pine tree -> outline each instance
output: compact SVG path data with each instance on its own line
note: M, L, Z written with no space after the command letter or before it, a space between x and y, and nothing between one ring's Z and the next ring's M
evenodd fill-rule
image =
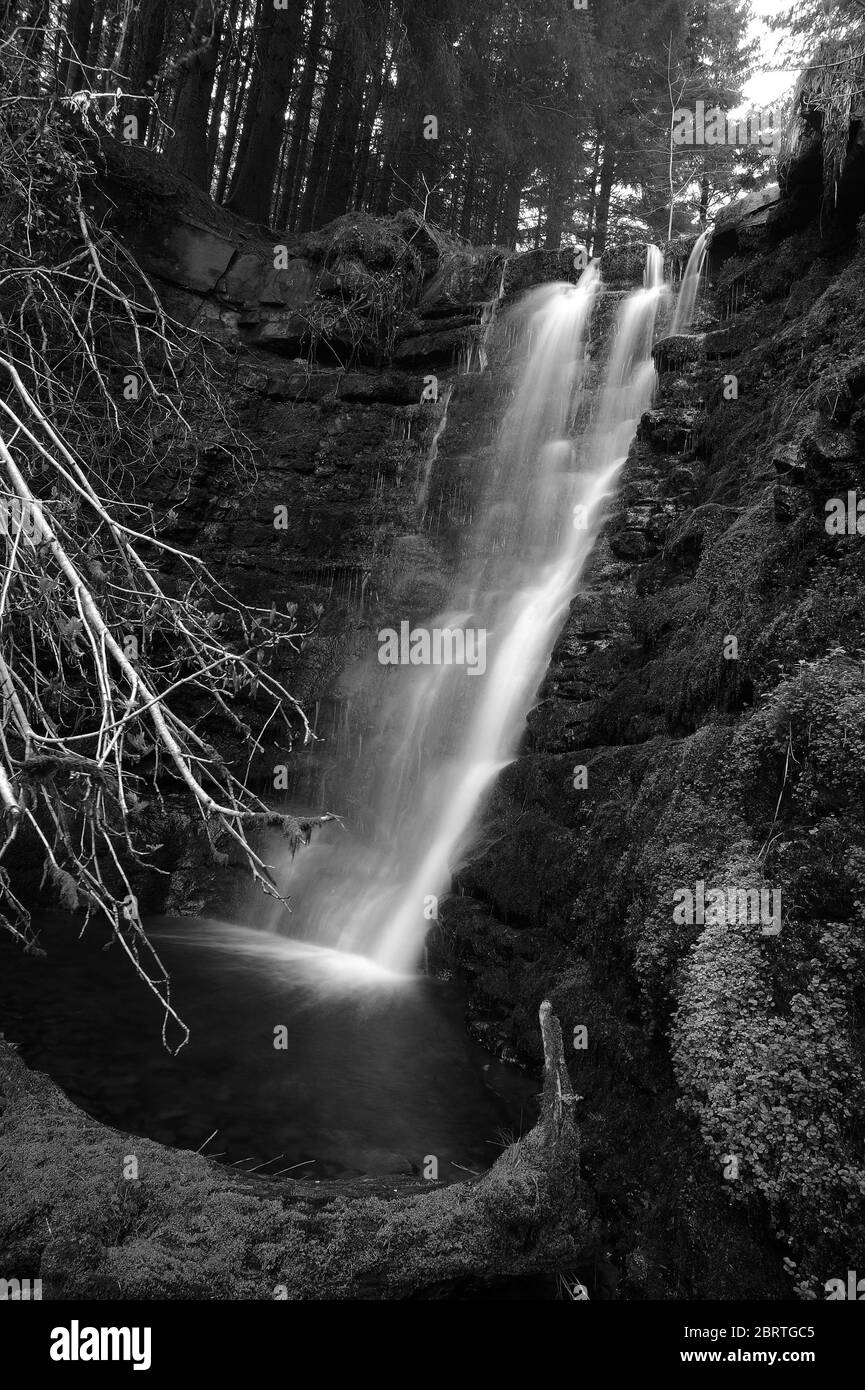
M264 222L269 218L283 134L283 124L300 37L303 0L280 0L282 7L272 8L265 4L260 8L256 36L256 56L234 176L226 205L244 217Z

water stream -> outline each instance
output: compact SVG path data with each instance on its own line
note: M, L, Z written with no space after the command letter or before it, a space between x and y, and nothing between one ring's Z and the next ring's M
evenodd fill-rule
M699 234L692 249L681 284L670 331L671 335L686 333L690 330L695 312L697 296L706 263L710 234L707 230Z
M306 934L400 974L416 967L436 904L469 847L480 808L496 775L516 756L532 706L641 414L650 404L655 378L651 349L655 320L664 291L662 253L649 247L643 286L622 299L601 386L592 383L588 350L593 313L603 288L598 265L590 264L577 284L551 283L530 291L510 313L507 328L522 355L514 395L502 421L489 469L479 486L475 517L453 585L451 605L421 626L405 613L390 637L395 662L371 671L379 714L375 738L364 745L365 757L376 759L373 775L362 760L342 770L343 787L362 777L375 834L366 840L334 830L291 864L286 885ZM571 429L596 389L594 419L574 437Z

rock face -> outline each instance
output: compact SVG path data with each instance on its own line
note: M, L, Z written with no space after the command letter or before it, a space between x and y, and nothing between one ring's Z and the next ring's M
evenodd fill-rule
M865 495L861 424L865 259L861 241L836 229L822 238L817 223L789 234L784 218L753 221L747 208L726 227L747 227L748 252L719 271L707 331L656 343L659 389L632 445L613 511L555 649L521 756L498 780L478 839L484 848L462 870L433 940L443 960L458 964L472 982L472 1030L503 1056L538 1060L529 1022L538 992L550 993L568 1036L582 1025L589 1040L573 1056L572 1071L583 1099L584 1160L612 1242L623 1240L633 1259L670 1267L666 1236L686 1192L693 1239L713 1251L712 1261L689 1256L689 1297L779 1296L772 1244L783 1192L785 1241L804 1287L819 1290L850 1241L861 1243L865 1170L847 1093L862 1095L863 1075L858 1045L865 934L858 884L865 840L865 759L846 742L865 714L862 676L865 561L854 512ZM784 925L777 939L747 919L713 926L674 920L675 894L698 884L773 888L783 901ZM724 1181L724 1154L740 1155L738 1186ZM778 1119L767 1148L761 1115ZM815 1184L805 1199L800 1174L807 1168Z
M506 255L498 248L477 249L435 238L418 217L406 211L388 222L361 214L345 216L315 232L301 236L266 232L229 216L148 153L106 142L101 151L104 165L91 193L96 205L134 253L140 266L160 284L166 304L180 320L205 328L209 336L235 352L249 346L289 358L298 353L344 370L358 362L376 365L393 356L402 361L448 361L468 345L483 305L500 292ZM540 264L521 278L530 283L547 278Z
M828 38L821 41L810 66L801 73L794 90L791 116L778 161L779 182L784 204L778 211L789 227L806 224L816 201L822 201L824 216L852 227L865 210L865 137L862 130L865 113L861 84L862 58L857 46L846 39Z

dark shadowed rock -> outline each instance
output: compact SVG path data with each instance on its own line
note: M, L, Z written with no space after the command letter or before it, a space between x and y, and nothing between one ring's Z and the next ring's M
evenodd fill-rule
M395 361L403 363L411 363L427 361L451 361L467 345L466 328L449 328L442 332L432 332L405 339L396 348L394 354Z
M607 248L600 257L600 267L605 285L615 289L637 287L643 283L648 242L637 241Z
M658 371L680 370L701 360L704 354L704 343L705 335L695 334L679 334L659 339L653 347L653 354Z
M645 413L640 422L640 437L654 447L662 448L668 452L685 452L693 446L694 428L698 418L698 410L686 408L682 409L654 409Z
M781 196L778 184L770 184L765 187L750 193L721 209L715 218L713 236L713 242L717 243L719 239L739 233L743 229L751 230L757 227L765 226L771 212L778 204Z
M582 273L582 263L575 265L578 247L570 247L557 250L537 249L508 257L504 271L503 288L503 299L510 300L517 297L528 289L540 284L554 281L575 283Z

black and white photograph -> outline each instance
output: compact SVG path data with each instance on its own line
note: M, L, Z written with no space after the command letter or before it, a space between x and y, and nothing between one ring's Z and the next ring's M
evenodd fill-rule
M284 1303L560 1302L559 1331L588 1352L602 1331L640 1371L704 1362L821 1365L821 1328L853 1325L823 1304L865 1300L865 0L0 0L0 1334L30 1373L87 1375L89 1362L164 1376L196 1367L169 1352L171 1323L245 1335L265 1358L300 1324Z

